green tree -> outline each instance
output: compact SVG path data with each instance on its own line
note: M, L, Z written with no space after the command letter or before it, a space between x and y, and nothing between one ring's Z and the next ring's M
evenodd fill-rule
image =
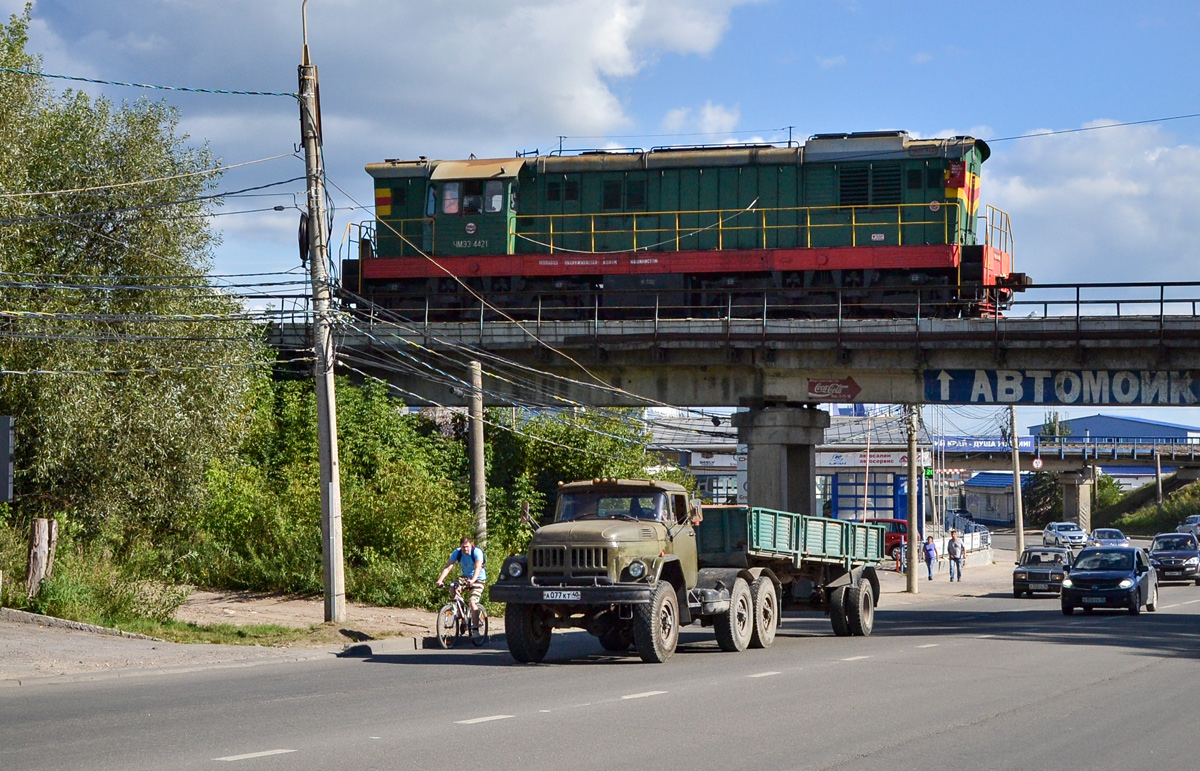
M200 501L207 467L239 442L266 355L252 326L239 318L240 303L211 288L206 276L215 239L206 223L213 204L201 197L212 190L214 160L206 147L189 147L172 107L144 100L118 105L77 92L52 93L38 77L0 71L0 192L0 349L0 412L17 417L17 518L66 514L80 524L83 539L106 533L119 549L166 534ZM30 7L0 27L0 66L36 71L40 61L25 51Z

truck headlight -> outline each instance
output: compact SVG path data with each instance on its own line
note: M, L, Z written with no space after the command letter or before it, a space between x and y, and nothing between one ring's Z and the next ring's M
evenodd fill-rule
M645 575L646 571L646 564L635 559L628 567L628 571L630 576L635 579L638 579Z
M513 578L519 578L523 573L523 565L518 561L514 560L508 563L507 570L508 574Z
M1125 589L1131 588L1134 584L1133 579L1125 578L1118 584L1118 588Z

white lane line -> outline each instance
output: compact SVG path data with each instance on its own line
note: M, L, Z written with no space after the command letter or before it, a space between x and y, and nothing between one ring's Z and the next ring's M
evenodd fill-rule
M749 678L759 678L771 676L780 674L780 671L768 671L764 672L753 674L746 676Z
M457 724L469 725L512 718L512 715L493 715L484 717L458 721L454 721Z
M993 634L986 634L984 635L980 635L976 636L976 639L989 639L994 638L997 636Z
M666 694L666 691L649 691L640 693L621 696L622 700L636 699L649 697Z
M934 647L938 647L939 644L933 643L935 644L926 644L917 646L917 648L922 649L930 648Z
M1192 600L1180 604L1184 605L1188 605L1193 604L1200 602L1200 600Z
M238 761L276 755L292 753L297 751L290 749L276 749L272 750L215 758L214 761L227 762Z
M846 658L840 660L848 662L863 660L871 657L863 654L862 656L857 656Z
M1159 606L1159 609L1167 609L1177 607L1184 603L1177 603L1175 604Z

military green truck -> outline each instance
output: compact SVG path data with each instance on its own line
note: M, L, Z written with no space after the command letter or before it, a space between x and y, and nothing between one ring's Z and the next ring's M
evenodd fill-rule
M520 662L540 662L547 654L554 628L582 628L598 638L606 650L625 653L633 645L644 662L664 663L676 650L680 627L696 623L713 628L719 647L727 652L772 645L784 601L812 601L826 610L837 635L870 635L880 591L876 566L884 557L884 529L880 526L745 506L702 506L690 500L685 487L665 481L603 478L560 485L554 522L536 530L527 553L507 557L491 590L490 599L506 603L505 630L510 653Z

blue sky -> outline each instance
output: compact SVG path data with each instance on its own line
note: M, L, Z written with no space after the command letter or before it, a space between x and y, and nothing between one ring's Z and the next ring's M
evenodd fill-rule
M1192 2L1018 2L939 5L857 1L745 0L309 0L309 43L321 76L327 171L336 189L335 246L348 222L369 218L353 202L370 203L372 190L363 165L387 158L509 156L518 149L551 149L564 134L567 147L636 146L757 139L778 140L821 132L904 129L921 136L967 134L994 141L983 175L983 200L1011 213L1017 266L1041 282L1190 280L1200 278L1200 117L1119 127L1115 124L1200 113L1200 6ZM42 0L34 6L30 48L44 55L44 71L102 79L230 89L294 91L301 46L300 0L104 0ZM224 163L236 164L289 152L298 141L297 107L289 99L150 93L181 107L183 127L196 142L207 140ZM229 200L227 212L283 203L286 212L217 217L224 242L215 255L215 273L289 269L297 264L294 201L303 202L301 185L290 184L279 197ZM230 171L221 188L234 189L300 176L304 165L290 157ZM1131 414L1200 425L1200 410L1142 410ZM132 89L87 86L118 100L142 95ZM1018 418L1022 427L1040 421L1042 410L1028 407ZM24 0L0 0L4 16L21 10Z

